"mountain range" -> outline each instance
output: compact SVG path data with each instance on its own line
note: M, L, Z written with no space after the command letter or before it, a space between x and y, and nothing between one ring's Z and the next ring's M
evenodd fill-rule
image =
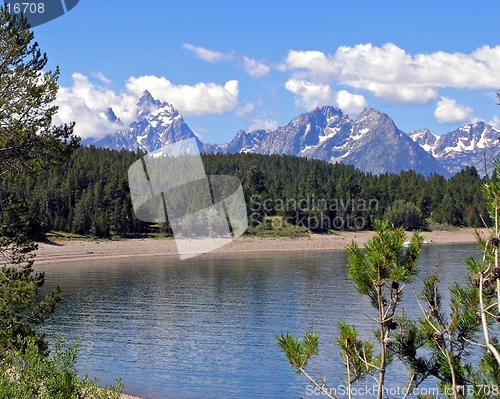
M206 152L233 153L244 152L264 154L283 154L308 157L334 163L341 162L353 165L361 170L375 174L398 173L402 170L413 170L426 176L436 173L448 177L466 166L474 166L481 172L484 168L484 154L491 165L491 158L500 156L499 130L483 122L464 125L454 131L438 136L426 129L406 133L400 130L389 116L372 108L366 108L355 121L336 107L328 106L316 109L293 118L286 126L271 130L239 131L231 142L218 145L202 143L185 122L181 115L169 103L157 101L146 90L139 99L137 121L125 128L96 141L91 139L84 140L83 144L115 149L142 150L149 153L171 143L188 138L195 138L200 149ZM110 107L106 114L109 120L116 123L121 123Z

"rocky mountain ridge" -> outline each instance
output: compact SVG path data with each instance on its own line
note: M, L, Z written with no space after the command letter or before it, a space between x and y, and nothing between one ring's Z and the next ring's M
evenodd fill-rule
M137 120L127 128L96 141L85 140L84 144L117 149L142 150L149 153L171 143L188 138L196 138L199 148L207 152L234 153L284 154L319 159L329 162L342 162L353 165L360 169L374 174L395 173L410 169L427 176L436 173L448 177L470 164L481 171L484 153L489 160L500 155L499 130L483 122L465 125L452 132L437 136L425 128L407 134L399 129L389 116L372 108L366 108L356 120L352 120L338 108L327 106L304 113L294 118L285 126L272 130L255 130L248 132L240 130L231 142L218 145L202 143L187 125L182 117L170 104L156 100L146 91L139 99ZM121 123L110 108L107 113L109 120Z

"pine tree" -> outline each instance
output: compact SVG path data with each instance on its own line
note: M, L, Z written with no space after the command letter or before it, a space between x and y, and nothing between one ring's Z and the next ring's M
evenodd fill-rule
M43 283L44 275L33 273L33 251L37 246L29 240L29 230L32 220L26 200L6 188L20 185L27 176L36 176L49 166L66 160L80 142L73 134L73 125L52 126L52 119L58 108L53 104L58 89L57 80L59 72L43 71L47 64L47 56L41 53L25 19L11 16L3 6L0 10L0 185L0 250L3 266L0 273L0 357L9 349L19 345L18 337L36 337L38 347L44 352L47 346L42 337L35 332L34 326L44 321L54 310L62 295L58 289L36 305L35 300L38 287Z
M408 248L404 249L406 234L403 228L395 228L388 223L376 221L374 225L375 235L365 246L365 252L354 242L347 246L349 275L359 292L368 297L375 311L374 315L369 317L377 326L376 339L380 352L376 357L374 353L375 343L360 339L355 328L349 326L344 322L339 323L340 335L337 340L346 371L349 393L353 384L369 375L375 378L378 385L377 398L381 399L384 391L386 368L393 358L390 349L397 325L396 321L398 308L405 287L416 274L419 255L423 239L422 235L415 233ZM335 398L324 382L314 380L305 370L308 359L313 355L317 355L318 335L308 332L302 340L287 333L276 338L279 346L294 370L302 373L321 390L322 394L330 398Z

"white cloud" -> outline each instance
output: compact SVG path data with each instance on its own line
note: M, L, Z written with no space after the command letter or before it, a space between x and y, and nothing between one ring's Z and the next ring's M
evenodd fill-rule
M106 78L102 72L98 72L96 73L92 73L93 76L100 80L103 84L108 85L111 83L112 83L112 81Z
M337 97L336 101L337 105L343 112L348 114L352 118L357 117L368 105L365 99L362 95L358 95L350 93L344 90L342 90L337 93Z
M254 106L253 104L246 101L242 101L240 105L236 111L235 112L235 116L238 118L245 118L251 115L253 115L254 110Z
M74 133L83 138L93 137L97 139L103 137L107 134L123 129L122 125L109 121L105 114L106 110L111 107L126 127L135 120L137 113L137 97L126 94L117 95L113 91L100 87L96 86L89 82L87 77L78 73L72 74L73 82L73 86L69 88L61 87L57 93L56 104L60 107L54 119L54 124L68 123L73 121L77 122Z
M352 117L358 116L367 105L365 98L361 95L356 95L343 90L338 92L334 92L329 85L317 83L313 83L303 80L290 79L285 84L286 89L296 94L296 106L310 110L317 107L328 105L332 105L337 107Z
M73 76L73 85L69 87L60 87L57 95L56 104L60 107L54 119L54 124L76 122L75 133L84 139L90 137L98 139L106 135L126 128L137 119L139 96L146 90L150 91L154 98L171 103L182 115L189 116L218 114L236 109L239 105L239 86L238 81L229 81L223 86L212 83L199 83L193 86L185 85L175 85L163 77L150 76L132 77L127 81L126 86L129 92L117 94L110 89L92 84L87 77L76 72ZM121 120L121 124L110 121L106 115L108 108L112 108L116 116ZM98 79L106 83L106 78L101 74L95 74Z
M318 51L295 51L293 50L288 53L285 64L289 70L304 70L308 72L296 75L297 77L308 78L318 82L329 83L338 78L340 74L340 66L332 56L327 56L323 53Z
M436 110L434 112L435 119L440 123L454 124L457 123L467 123L472 121L475 119L473 115L473 109L458 103L453 99L445 97L441 97L441 101L438 101Z
M230 60L234 58L234 54L230 53L223 53L206 49L202 47L197 47L187 43L182 44L182 47L192 52L199 58L203 60L207 61L211 63L216 63L222 61Z
M138 96L146 89L152 94L154 98L167 102L173 105L175 109L185 116L193 116L217 114L234 110L238 105L239 85L238 81L234 80L229 81L223 86L212 83L199 83L193 86L185 85L174 85L170 81L163 77L149 76L142 76L137 78L131 77L126 84L128 90Z
M244 66L247 73L254 78L260 78L264 76L269 74L270 70L270 67L261 61L256 61L245 56L243 57L244 61Z
M296 99L295 103L297 107L302 107L308 110L321 106L334 104L336 101L336 94L334 93L329 85L309 82L305 80L290 79L285 84L285 88L296 95Z
M254 104L244 100L240 100L239 106L234 113L234 117L241 118L245 123L245 129L249 131L261 129L270 130L275 130L278 126L278 122L269 116L276 115L275 110L268 108L262 108L265 104L258 100Z
M279 126L278 122L276 120L266 119L254 119L251 125L250 125L248 129L249 131L262 129L267 130L276 130Z
M495 115L491 121L487 123L498 129L500 129L500 118Z
M329 85L335 82L360 90L368 91L377 97L398 104L420 105L437 100L439 96L436 90L443 87L477 89L497 89L500 85L500 46L492 47L484 46L470 54L437 52L430 54L419 54L412 56L390 42L380 47L368 44L351 47L342 46L331 56L318 51L290 51L284 62L288 69L295 72L291 78Z

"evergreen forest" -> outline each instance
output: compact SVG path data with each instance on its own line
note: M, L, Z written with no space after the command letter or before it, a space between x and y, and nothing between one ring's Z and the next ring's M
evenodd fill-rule
M240 153L231 155L203 154L202 159L207 175L233 175L240 179L245 195L250 227L272 228L272 224L263 223L266 219L280 217L293 225L312 217L341 221L342 223L309 224L308 229L323 233L331 229L371 229L375 220L384 219L410 230L440 226L479 227L490 223L482 188L486 180L474 167L467 167L448 179L438 175L425 177L412 171L403 171L398 174L373 175L342 163L330 164L323 161L283 155L265 155ZM41 239L47 232L54 231L104 238L114 236L137 236L169 231L169 226L146 223L135 218L128 185L128 168L145 154L140 152L118 151L89 146L77 149L66 164L43 172L40 176L3 180L0 189L0 199L9 197L12 202L23 203L26 210L26 220L32 238ZM4 219L10 216L4 211Z

